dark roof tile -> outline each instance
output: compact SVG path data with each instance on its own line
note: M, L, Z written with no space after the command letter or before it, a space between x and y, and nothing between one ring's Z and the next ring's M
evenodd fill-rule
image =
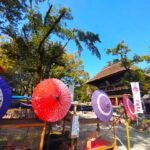
M115 63L111 65L105 67L98 73L92 78L86 83L88 83L92 82L96 80L101 79L105 77L109 76L116 73L124 71L125 69L123 66L122 67L120 62L116 62L118 63Z

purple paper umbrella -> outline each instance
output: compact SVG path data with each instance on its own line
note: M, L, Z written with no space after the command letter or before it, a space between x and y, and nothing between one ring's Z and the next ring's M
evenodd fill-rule
M0 76L0 117L1 119L6 112L11 104L11 90L7 82Z
M92 95L92 106L94 111L96 115L101 121L106 122L107 122L111 119L112 115L112 106L111 102L109 98L105 92L101 90L96 90Z

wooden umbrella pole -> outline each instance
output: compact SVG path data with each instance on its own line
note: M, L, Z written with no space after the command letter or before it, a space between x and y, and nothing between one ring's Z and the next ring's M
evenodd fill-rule
M66 121L64 117L63 121L63 125L62 134L64 138L65 129Z
M50 138L50 134L52 130L52 128L51 124L48 125L47 123L48 127L48 134L46 147L47 150L49 149Z
M74 150L74 139L72 139L71 142L71 150Z
M114 139L114 143L116 147L116 124L117 123L113 122L113 127Z
M40 142L40 148L38 149L43 150L44 141L46 130L46 122L43 128Z
M127 114L125 112L126 118L126 133L128 146L128 150L130 150L130 139L129 128L129 124Z

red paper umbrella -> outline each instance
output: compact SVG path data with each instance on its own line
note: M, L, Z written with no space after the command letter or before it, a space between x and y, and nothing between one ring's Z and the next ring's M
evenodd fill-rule
M57 79L51 78L50 79L46 79L39 83L35 88L32 95L32 105L35 113L41 120L49 122L55 122L61 119L66 115L69 110L71 103L71 94L68 87L61 81Z
M126 112L128 117L133 120L137 119L136 118L135 112L134 109L134 105L133 104L128 97L129 96L123 96L123 102L125 109Z

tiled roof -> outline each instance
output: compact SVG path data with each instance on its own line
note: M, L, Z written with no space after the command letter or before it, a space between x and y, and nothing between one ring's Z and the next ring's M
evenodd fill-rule
M111 65L105 67L98 73L92 78L86 83L88 83L92 82L96 80L101 79L105 77L111 76L112 74L116 74L116 73L124 71L125 69L126 68L122 67L120 62L116 62L118 63L115 63Z

